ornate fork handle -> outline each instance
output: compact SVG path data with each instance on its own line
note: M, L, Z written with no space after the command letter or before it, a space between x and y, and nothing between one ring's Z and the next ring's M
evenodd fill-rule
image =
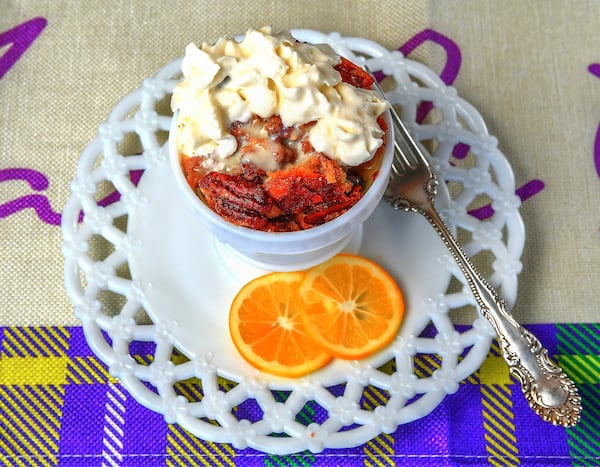
M511 374L516 377L531 408L545 420L557 425L568 427L575 425L581 417L581 400L575 385L557 364L549 358L547 351L536 337L520 325L510 314L506 303L476 269L435 209L433 202L436 193L437 181L434 177L425 183L426 199L422 199L415 203L399 196L389 200L396 209L416 212L424 216L433 226L454 258L464 276L483 315L491 324L496 332L502 354L509 367Z

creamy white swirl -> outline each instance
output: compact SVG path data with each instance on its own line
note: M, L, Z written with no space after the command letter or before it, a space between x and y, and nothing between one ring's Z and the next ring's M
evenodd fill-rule
M288 32L272 35L270 28L250 29L240 41L224 38L211 45L205 43L199 48L192 44L187 46L182 65L183 80L174 88L171 102L172 110L178 110L177 141L180 152L187 156L201 155L212 159L215 167L237 151L237 142L228 130L233 121L247 121L254 114L264 118L279 114L285 127L316 121L316 125L310 130L309 138L315 149L346 165L355 166L370 159L381 144L383 133L376 120L388 106L375 91L356 88L341 81L341 76L334 67L339 63L339 56L327 45L312 45L296 41Z

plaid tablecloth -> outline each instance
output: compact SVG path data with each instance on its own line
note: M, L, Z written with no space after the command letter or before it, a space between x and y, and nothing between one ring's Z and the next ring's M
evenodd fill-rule
M547 346L549 351L576 382L583 398L584 411L582 421L572 429L559 428L540 420L528 407L519 387L510 377L506 366L495 345L480 370L463 382L458 392L448 397L428 417L400 427L394 434L382 434L364 445L352 449L328 450L315 454L308 452L285 456L270 455L250 449L238 450L230 445L204 441L194 437L177 425L166 424L162 416L145 408L130 396L117 380L110 377L106 367L88 348L80 326L2 327L0 354L0 406L2 410L0 442L0 459L7 465L114 465L133 466L152 465L335 466L442 465L598 465L600 453L598 442L600 433L600 324L547 324L528 326ZM429 376L440 364L435 358L423 358L416 362L419 377ZM363 402L366 406L385 402L386 395L374 390ZM140 346L134 357L143 361L148 356ZM239 418L251 418L253 414L239 413ZM182 395L194 388L179 387ZM311 418L310 407L305 407L305 416Z
M136 0L124 2L0 1L0 285L0 462L4 465L352 465L600 465L600 347L597 288L600 259L600 47L597 40L600 3L592 1L479 2L423 0L350 2L342 0L277 3L263 0L244 5L231 0L151 4ZM275 30L302 27L368 38L428 65L480 111L514 170L527 237L515 316L535 332L580 388L584 407L582 422L572 429L558 428L540 421L532 414L494 346L484 365L428 416L352 449L275 456L199 440L136 402L88 347L63 286L60 221L80 153L115 104L148 77L181 53L188 42L213 39L270 23ZM431 374L439 364L433 357L416 361L423 375ZM386 395L374 392L364 404L378 404ZM143 361L147 354L140 346L135 357Z

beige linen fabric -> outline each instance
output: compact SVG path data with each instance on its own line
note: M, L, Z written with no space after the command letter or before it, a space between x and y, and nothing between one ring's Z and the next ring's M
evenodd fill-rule
M181 54L189 42L213 41L221 35L245 32L248 28L270 25L275 29L308 28L368 38L394 49L425 28L432 28L454 40L462 50L462 66L455 85L461 95L478 108L516 171L517 187L531 179L543 179L547 188L524 204L522 211L528 233L516 313L523 322L597 321L596 280L600 218L596 204L600 194L600 181L593 169L593 140L600 117L600 81L585 70L589 64L600 61L600 49L596 42L600 4L594 1L552 2L391 1L306 0L301 2L254 1L145 2L141 0L121 2L13 1L0 0L0 34L35 17L45 17L48 23L40 36L0 81L0 168L27 167L46 174L50 184L44 192L54 211L60 212L66 203L80 152L94 137L98 126L121 98L141 85L141 81ZM60 227L41 222L32 209L26 209L0 220L0 325L77 325L63 286ZM0 182L0 204L32 192L24 181ZM411 57L437 68L443 59L434 48L421 48ZM0 44L0 58L9 48Z
M588 71L589 64L600 63L600 2L592 1L452 1L429 1L428 21L432 28L442 32L457 43L462 53L462 66L455 85L460 95L475 106L484 117L490 133L498 138L500 148L513 166L517 187L533 179L543 180L546 188L522 204L521 212L525 225L527 239L522 259L523 267L514 315L524 322L597 322L600 315L599 283L600 263L600 179L593 162L595 134L600 124L600 79Z
M263 1L241 2L232 0L147 2L142 0L118 2L100 1L0 1L0 34L35 17L45 17L48 23L40 36L0 81L0 169L25 166L40 171L48 177L50 186L41 193L48 197L54 211L61 211L69 197L69 188L81 150L94 138L98 126L122 97L140 86L144 78L152 75L182 53L189 42L213 41L225 34L243 33L249 28L270 25L275 29L308 28L370 38L389 48L397 47L426 26L426 8L424 0L365 2L308 0L292 2ZM77 323L63 285L63 266L60 228L42 222L30 208L0 220L0 276L2 280L0 299L0 325L64 325ZM24 181L9 181L0 184L0 204L32 192ZM0 57L9 48L0 46Z

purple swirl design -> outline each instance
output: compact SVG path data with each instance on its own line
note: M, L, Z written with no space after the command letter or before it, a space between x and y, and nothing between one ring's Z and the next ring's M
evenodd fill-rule
M7 169L0 169L0 183L5 181L14 180L22 180L27 181L31 189L38 191L46 190L49 186L48 178L43 174L35 170L24 168L9 168Z
M544 182L540 180L534 179L516 189L515 194L523 201L527 200L527 199L536 194L544 188ZM489 218L495 213L490 203L479 208L468 211L469 214L481 220Z
M460 49L456 43L446 36L436 31L430 29L426 29L414 36L398 49L403 55L407 56L424 43L430 41L442 47L446 53L446 62L439 76L446 85L451 85L459 74L462 61L462 57ZM544 182L540 180L535 179L527 182L516 190L516 194L523 201L536 194L544 188ZM493 207L489 204L468 212L468 213L481 220L491 217L494 213ZM464 143L457 143L453 149L452 155L457 159L464 159L468 154L470 147ZM423 102L418 108L416 122L421 123L434 106L429 102ZM596 141L597 152L597 168L600 163L600 127ZM378 80L382 80L384 76L381 72L374 74ZM600 74L600 63L596 71Z
M0 33L0 48L10 44L10 46L0 58L0 79L7 73L23 54L31 45L41 33L48 23L45 18L38 17L23 23L7 31Z
M122 195L116 190L99 200L97 204L104 207L119 201ZM130 172L130 179L135 186L137 186L143 174L144 170L134 170ZM83 221L84 214L82 210L79 215L79 222Z
M594 63L596 64L591 64L588 68L589 71L594 75L600 78L600 63Z
M455 42L443 35L431 29L425 29L411 38L403 45L397 49L405 56L407 56L424 43L431 41L442 47L446 53L446 63L439 76L445 84L449 85L454 82L459 72L462 59L460 49ZM424 120L427 114L432 108L432 103L428 102L424 102L418 107L416 120L419 124ZM376 71L374 75L378 81L383 80L385 76L382 72Z
M459 72L461 64L461 54L460 49L456 43L447 37L431 29L426 29L411 38L402 46L398 50L406 56L413 52L419 46L428 41L431 41L439 45L445 50L447 57L447 61L443 69L440 74L440 78L447 84L453 83Z
M5 218L20 211L27 209L33 209L41 221L50 225L60 226L61 222L61 213L52 209L50 202L46 195L40 194L28 194L17 198L0 205L0 219ZM48 189L49 185L49 180L45 175L38 171L26 168L10 168L6 169L0 169L0 183L11 181L26 181L31 189L38 191L44 191ZM118 191L114 191L97 202L101 206L107 206L120 200L121 195ZM136 187L143 173L142 170L130 171L130 178ZM82 212L79 217L80 221L84 218Z
M416 48L428 41L432 41L442 47L446 53L446 63L439 76L446 85L452 84L458 75L461 65L462 58L460 50L456 43L447 37L431 29L426 29L411 38L402 46L398 50L406 56L413 52ZM418 123L422 122L433 107L432 103L425 102L419 106L416 119Z
M53 211L53 210L47 197L39 194L33 194L20 197L6 203L0 205L0 219L25 209L30 208L34 209L41 220L47 224L59 226L61 222L61 213Z
M22 210L30 208L34 209L40 219L44 222L51 225L60 225L61 221L61 213L53 210L47 197L42 194L29 194L17 198L0 205L0 220ZM9 168L7 169L0 169L0 183L10 181L21 180L26 181L31 189L38 191L45 191L49 186L49 182L47 177L42 173L32 169L22 168Z
M596 133L595 141L594 146L594 164L596 173L600 178L600 125L599 123ZM599 78L600 78L600 63L594 63L589 66L588 69L591 74Z

